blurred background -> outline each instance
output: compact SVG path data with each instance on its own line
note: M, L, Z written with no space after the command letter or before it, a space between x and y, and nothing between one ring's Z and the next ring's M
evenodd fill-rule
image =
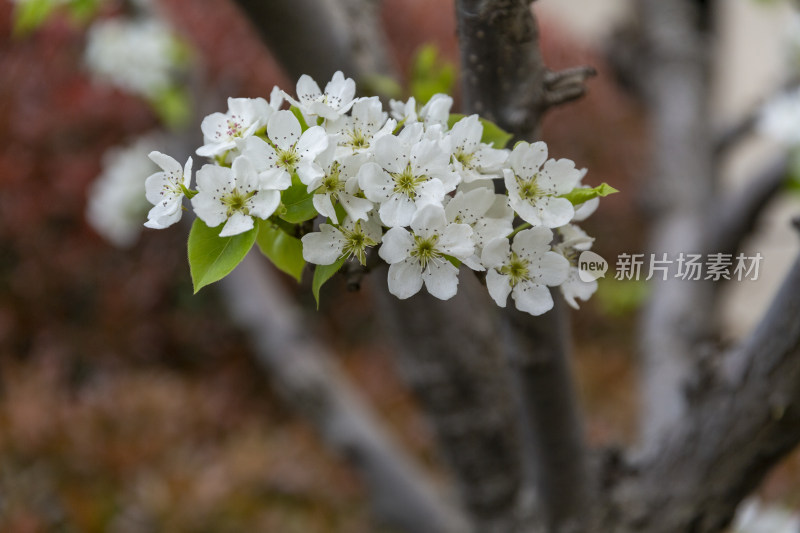
M195 147L203 140L192 116L226 110L225 96L267 97L274 84L292 92L294 86L233 4L226 0L160 0L156 9L187 46L194 67L215 91L201 102L163 107L100 80L87 69L87 22L59 12L31 31L15 31L13 13L23 2L0 1L0 532L45 532L374 532L362 487L348 467L323 446L314 431L277 398L249 348L248 339L231 324L214 287L193 295L185 253L186 228L178 225L163 231L144 230L109 237L98 234L87 218L98 178L121 156L115 147L133 145L169 117L186 115L193 126L171 134ZM540 0L537 4L545 61L553 70L588 63L599 71L584 99L549 113L542 133L553 157L566 157L589 169L586 184L608 183L623 192L607 198L583 227L596 238L594 249L612 264L619 253L644 252L645 217L640 187L650 151L643 105L619 85L604 56L608 36L630 15L631 1ZM637 310L646 295L646 285L606 279L593 299L572 314L576 370L592 443L627 443L634 436L636 407L634 330ZM281 279L305 306L309 321L399 439L439 476L443 476L425 420L393 368L391 351L375 321L368 293L347 293L342 279L327 284L321 309L316 313L309 291L281 274ZM721 11L722 40L712 52L717 56L715 111L721 124L731 122L769 96L786 79L785 42L793 20L785 3L729 0ZM726 343L741 337L752 326L799 248L787 222L800 208L799 195L787 192L769 209L748 249L764 254L760 281L732 284L725 296ZM380 14L394 60L407 85L422 46L434 44L439 65L458 65L453 3L448 0L383 0ZM733 188L747 179L779 145L756 137L730 162L724 182ZM799 461L792 458L764 484L763 496L788 506L800 506ZM119 15L123 7L110 0L99 9L101 20Z

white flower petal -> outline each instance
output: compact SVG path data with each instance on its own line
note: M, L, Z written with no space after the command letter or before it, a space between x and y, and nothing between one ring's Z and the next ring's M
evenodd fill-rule
M367 198L374 202L386 202L393 194L394 183L392 179L378 164L370 162L363 165L358 172L358 183Z
M408 259L390 265L388 273L388 287L390 293L401 299L405 299L410 297L419 292L423 284L421 265L416 260Z
M489 294L498 306L505 308L506 306L508 296L511 291L511 288L508 276L499 273L493 268L488 270L486 278L486 284Z
M552 230L544 227L535 227L521 231L514 236L514 241L512 245L512 250L521 257L528 258L532 258L537 257L550 250L550 244L553 238Z
M315 194L312 198L312 203L319 214L331 219L335 223L339 222L329 193L325 193L323 194Z
M430 261L426 268L422 273L422 278L429 293L435 297L444 300L450 299L457 293L458 279L458 269L447 260Z
M427 205L420 208L412 218L410 225L415 235L425 238L435 235L442 234L447 226L447 222L445 212L441 206L433 205Z
M383 224L389 227L404 226L409 226L417 210L415 202L408 197L402 194L393 194L389 199L381 204L379 210L380 217Z
M389 264L397 263L408 258L412 249L414 242L413 236L406 230L400 227L396 227L388 230L383 236L382 244L379 250L379 257Z
M342 254L344 243L344 238L341 232L333 226L326 224L321 224L319 232L308 233L301 238L303 257L307 262L320 265L329 265L337 261Z
M301 135L301 126L297 119L291 111L285 110L281 110L273 114L268 123L267 128L268 137L282 150L287 150L294 146L297 142Z
M248 206L250 214L263 219L267 219L273 214L280 204L281 200L280 192L276 190L260 190L248 201Z
M537 200L537 205L541 219L541 224L549 228L556 228L564 225L570 222L574 214L574 208L571 202L565 198L551 197L545 197Z
M569 275L570 265L569 261L559 253L548 251L538 260L537 265L534 270L537 280L541 283L548 286L555 286L564 282Z
M486 268L489 269L502 266L509 258L510 254L510 244L508 239L503 237L504 238L493 239L484 245L481 256L481 261Z
M444 253L461 260L473 255L474 251L474 244L472 240L473 229L468 224L449 224L441 234L441 236L437 244L437 248Z
M246 215L239 211L233 213L227 221L219 235L221 237L227 237L243 233L249 231L254 227L254 223L252 217Z
M553 308L554 303L549 289L543 285L523 281L514 286L512 292L512 296L518 309L536 316L543 314Z

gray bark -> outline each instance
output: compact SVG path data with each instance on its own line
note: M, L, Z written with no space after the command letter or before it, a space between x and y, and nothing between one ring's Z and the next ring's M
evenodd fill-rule
M724 371L693 403L685 418L673 423L661 444L635 465L637 474L631 480L619 484L615 503L625 510L626 518L616 531L658 533L689 531L696 533L713 533L723 530L729 523L739 502L756 488L767 472L800 441L800 285L800 257L784 281L768 311L752 335L723 360Z
M569 366L569 331L564 305L557 305L552 311L541 317L533 317L510 308L502 314L512 376L519 402L525 458L539 502L540 519L553 531L571 531L580 529L586 513L588 482L582 424ZM580 97L585 91L584 81L595 72L590 67L578 67L554 73L545 67L540 53L536 20L527 1L460 0L456 5L462 64L463 104L466 113L479 113L521 139L535 140L543 115L551 107ZM560 295L556 291L553 298L560 304Z
M639 5L648 69L644 72L646 96L652 112L653 168L648 196L650 209L654 216L649 243L649 251L675 260L680 253L697 253L702 251L702 235L708 221L705 214L712 203L714 168L708 122L708 78L709 66L705 36L700 29L696 4L688 0L665 2L658 0L640 0ZM642 316L640 349L643 359L642 392L643 416L641 430L646 447L663 437L663 429L686 413L685 387L689 376L695 371L697 344L708 335L713 301L710 283L699 281L688 283L671 275L665 281L656 276L650 281L652 293Z

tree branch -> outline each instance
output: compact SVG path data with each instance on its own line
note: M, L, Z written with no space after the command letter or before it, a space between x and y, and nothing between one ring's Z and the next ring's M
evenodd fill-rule
M353 390L327 350L308 334L307 322L271 272L251 254L222 283L223 294L235 322L251 339L258 361L264 368L288 405L300 412L315 427L327 444L348 460L364 479L376 513L381 519L408 532L453 533L467 531L463 517L440 495L421 470L404 454L381 426L377 418Z
M511 371L519 400L527 471L531 472L544 520L551 531L570 531L581 528L582 519L586 516L587 492L586 454L581 419L569 367L568 325L563 304L541 317L532 317L508 307L502 314L506 343L510 352ZM543 113L551 107L580 97L585 91L584 81L596 73L591 67L577 67L558 72L547 71L541 57L536 20L527 2L520 0L461 0L456 3L462 63L463 103L466 113L479 112L519 138L536 139Z
M591 67L580 67L561 72L551 72L544 65L539 47L538 30L527 1L521 0L459 0L456 4L461 55L462 77L462 95L465 108L501 125L508 131L516 133L519 138L536 139L542 115L550 107L573 100L585 92L584 81L596 72Z
M416 393L431 420L445 459L452 468L459 492L476 526L476 532L516 531L517 500L522 472L518 435L512 401L505 378L500 342L495 333L492 305L484 289L473 276L461 276L458 293L449 301L440 301L425 293L420 293L407 300L399 300L386 291L385 270L372 271L371 282L379 303L380 314L396 346L401 371Z
M693 253L701 250L708 208L712 203L713 162L708 122L708 59L696 5L689 0L662 1L658 0L639 0L643 38L647 39L644 48L648 55L647 69L644 73L646 95L652 110L653 167L648 198L654 217L649 243L650 251L660 257L664 252L673 260L681 253ZM642 433L646 445L658 442L662 435L662 429L684 415L686 407L684 388L687 378L695 369L694 355L697 343L707 335L713 300L710 282L687 282L673 277L663 280L656 277L651 280L652 294L646 305L640 327L640 350L643 356L643 402Z
M503 314L506 324L505 341L517 390L520 394L523 424L528 433L526 446L531 458L532 476L538 491L541 508L552 531L582 531L587 518L588 482L585 445L578 399L569 367L570 344L568 340L569 330L568 317L563 308L564 304L559 294L553 294L557 307L547 314L536 318L508 307Z
M320 81L329 79L337 69L357 79L361 76L372 73L387 73L391 71L391 63L386 53L385 38L378 30L374 5L363 0L269 0L236 0L236 2L252 22L271 51L275 53L292 79L296 80L305 73Z
M783 156L769 165L741 191L732 193L718 201L714 210L716 223L710 228L705 249L708 253L722 253L734 255L739 251L742 241L754 228L759 217L768 203L779 193L786 178L789 162L787 157Z
M638 477L621 485L616 495L617 505L627 513L623 528L614 531L656 533L682 531L713 533L720 531L729 523L739 502L756 487L770 469L800 441L800 320L800 256L785 279L767 313L752 334L723 360L724 378L709 386L693 405L686 418L673 425L661 445L637 465Z

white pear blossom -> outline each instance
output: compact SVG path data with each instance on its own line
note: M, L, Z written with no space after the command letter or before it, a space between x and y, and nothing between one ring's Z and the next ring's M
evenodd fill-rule
M407 125L411 124L418 121L418 118L415 98L412 96L406 102L402 101L390 99L390 106L392 118Z
M210 227L216 227L225 222L219 236L226 237L246 232L254 227L253 217L265 219L272 215L280 203L280 190L259 188L260 184L259 176L250 160L245 157L237 157L230 168L213 165L204 165L196 174L198 194L192 198L191 202L197 216Z
M366 249L376 245L381 241L382 231L380 224L373 215L366 220L354 220L347 216L341 226L336 226L324 223L320 225L320 231L306 234L302 239L303 251L303 257L307 262L322 265L331 265L341 258L355 257L362 265L366 264Z
M477 115L471 115L456 122L453 127L444 137L442 144L445 151L451 154L451 163L464 182L468 183L478 180L489 180L500 176L502 166L508 157L509 151L495 149L481 141L483 133L483 127Z
M104 154L102 162L102 171L89 190L86 216L89 223L99 234L116 246L123 248L130 246L134 243L141 232L142 224L145 219L149 204L145 198L145 178L158 169L153 162L147 158L147 154L164 141L159 136L147 135L140 138L128 145L111 149Z
M459 179L449 168L447 155L440 148L437 142L429 140L420 140L423 132L422 125L417 123L406 128L400 135L383 137L375 142L374 161L363 165L358 176L358 182L367 199L380 204L379 212L382 222L389 227L408 226L417 210L428 204L441 205L445 195L456 187Z
M336 155L342 155L352 153L362 153L368 151L379 138L392 134L397 124L394 119L389 119L378 97L356 99L352 107L350 116L343 116L333 121L328 122L325 127L327 132L337 137L337 143L340 149Z
M548 228L556 228L569 222L574 215L574 208L570 201L560 196L570 192L577 184L582 175L575 167L571 160L563 159L555 160L547 158L547 146L542 142L531 143L519 142L507 160L510 168L503 168L504 178L511 206L522 219L534 226L544 226Z
M550 310L554 303L548 286L555 286L565 281L568 275L569 263L563 256L550 250L552 231L543 227L537 227L518 232L511 245L508 239L500 238L487 243L482 252L482 261L488 270L486 280L486 286L491 296L500 307L505 307L507 298L510 292L518 309L537 316Z
M458 190L453 198L448 201L445 207L445 211L448 222L468 224L473 229L472 240L476 247L474 255L464 261L472 270L484 270L479 258L481 250L485 243L491 240L509 235L512 231L513 212L507 206L507 196L495 194L493 190L485 187L477 187L468 191ZM500 217L494 218L486 216L492 208Z
M426 126L439 126L446 130L453 100L449 95L439 93L432 96L430 100L422 107L419 113L419 117Z
M296 172L298 177L303 184L308 185L323 175L323 171L314 159L328 147L328 136L322 127L314 126L303 132L299 121L291 111L282 110L274 113L267 124L267 135L273 144L268 143L259 137L248 138L244 143L243 155L251 159L260 175L268 178L276 174L282 176L282 180L291 179L291 174Z
M554 246L553 250L566 258L570 264L569 272L567 278L558 288L567 303L575 309L580 309L577 300L587 301L596 291L599 283L595 280L584 281L580 278L578 266L579 253L590 249L594 239L590 237L580 228L572 223L557 229L561 241Z
M228 98L228 111L224 113L217 112L205 117L201 124L205 144L196 151L199 156L212 157L221 155L228 151L237 147L237 143L250 137L265 126L276 109L263 98Z
M431 295L443 300L449 299L456 294L458 282L458 269L444 256L448 255L462 261L474 254L474 246L471 239L472 228L465 224L448 224L443 207L436 205L426 205L415 214L410 224L413 234L401 227L390 228L383 237L383 243L379 251L379 256L390 265L388 276L389 291L398 298L405 299L417 293L424 284Z
M190 156L183 168L176 159L157 151L153 151L148 155L152 161L161 167L161 171L153 174L146 179L145 184L146 199L153 205L148 214L148 219L144 226L155 229L163 229L172 225L180 220L182 213L182 202L191 181L192 160Z
M128 92L150 98L171 85L176 69L173 58L176 41L170 29L161 21L151 18L138 20L118 18L95 21L88 30L85 60L90 71L100 80L118 87Z
M366 220L369 212L373 210L374 204L368 199L358 196L361 192L359 188L357 174L367 158L367 154L350 154L337 159L332 156L336 150L336 144L330 144L317 159L323 173L308 184L308 192L313 192L313 204L318 213L338 223L338 216L335 210L335 204L339 203L352 220Z
M313 115L334 121L339 118L350 109L354 102L355 90L355 82L350 78L345 78L341 71L337 71L333 76L330 82L326 85L324 94L320 89L318 84L309 75L302 75L298 81L296 89L298 98L294 99L291 95L284 93L287 99L301 110L304 115Z

